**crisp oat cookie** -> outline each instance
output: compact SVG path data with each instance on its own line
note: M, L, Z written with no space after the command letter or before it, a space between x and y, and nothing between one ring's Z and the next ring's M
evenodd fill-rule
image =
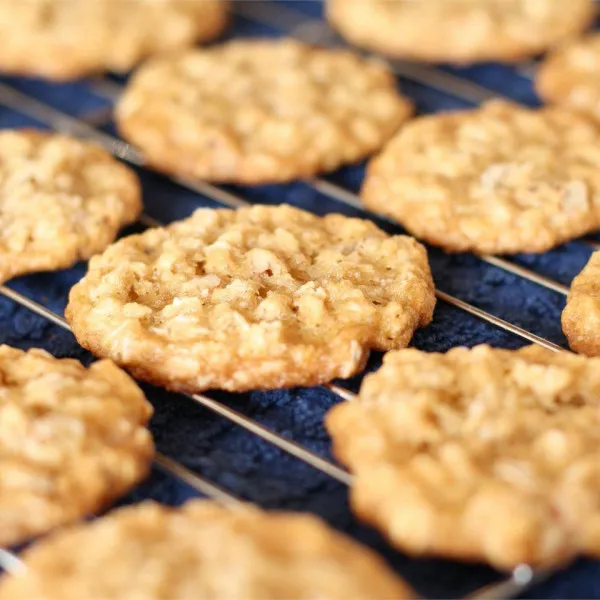
M573 280L565 309L562 314L562 327L571 348L576 351L591 356L600 356L600 251L594 253L580 274Z
M208 180L229 181L251 184L299 179L355 162L380 149L412 112L412 105L397 92L395 79L385 66L347 51L320 49L291 40L242 40L204 50L192 51L175 56L154 59L141 68L128 86L116 110L117 123L123 136L141 149L148 161L158 169Z
M227 19L227 0L0 0L0 71L60 80L71 79L102 71L127 72L147 56L190 47L197 41L206 41L215 37L224 29Z
M571 108L600 121L600 79L598 75L600 71L600 34L596 33L564 45L559 48L547 57L538 70L535 82L536 90L543 100L550 103Z
M31 272L66 268L103 250L112 242L120 228L136 219L141 210L141 191L136 175L98 146L66 136L28 129L24 130L5 130L0 132L0 281Z
M79 342L95 354L111 358L138 377L175 390L194 392L210 388L241 390L316 385L338 377L349 377L363 368L370 347L382 350L406 346L416 328L428 324L432 317L434 292L425 249L411 238L387 235L370 222L334 214L322 218L286 205L260 206L235 210L200 209L184 221L120 240L102 255L92 258L87 276L71 290L66 315Z
M600 128L584 117L560 108L533 110L497 99L472 110L426 116L410 122L369 165L361 194L366 207L395 218L414 235L452 252L469 251L484 253L542 252L598 228L600 224Z
M595 13L593 0L327 0L328 21L348 40L360 46L396 57L427 61L465 63L495 60L505 62L517 61L540 53L562 41L581 32L592 22Z
M434 555L487 562L503 570L523 562L535 565L552 565L578 552L600 557L600 361L566 353L557 353L534 346L515 351L479 346L473 349L456 348L443 355L408 349L386 354L381 370L365 378L357 401L337 405L328 415L325 422L333 438L335 454L353 471L352 506L358 515L384 532L397 547L415 555Z
M0 346L0 546L10 546L96 511L126 492L146 475L153 453L153 444L146 426L152 411L142 392L128 376L109 361L100 361L85 369L77 360L56 359L44 351L35 349L26 352L6 346Z
M192 501L177 509L149 503L121 509L95 522L71 527L49 537L24 553L26 572L0 581L0 599L80 600L84 598L134 598L150 600L254 598L319 599L377 598L396 599L415 597L414 592L373 552L330 528L317 517L295 513L265 512L249 505L226 508L210 501Z

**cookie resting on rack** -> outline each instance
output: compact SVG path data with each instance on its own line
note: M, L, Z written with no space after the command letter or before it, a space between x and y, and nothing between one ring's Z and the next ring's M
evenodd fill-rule
M96 362L87 369L76 360L55 358L41 350L34 349L26 352L6 346L0 346L0 546L16 545L54 528L79 519L102 508L125 493L146 476L154 451L151 436L146 427L152 411L142 392L128 376L109 361Z
M114 240L120 228L134 221L141 211L140 185L134 172L116 160L99 146L62 135L28 129L18 130L5 130L0 132L0 282L28 273L66 268L103 250Z
M600 121L600 80L598 76L600 69L600 33L595 33L560 47L546 58L538 69L535 81L536 90L542 99L548 103L571 108Z
M335 455L355 474L350 497L353 510L362 519L380 529L400 550L416 555L435 555L454 559L482 561L500 569L510 569L520 563L542 566L554 565L579 553L600 557L600 360L531 346L517 351L478 346L473 349L456 348L443 355L408 349L388 353L380 370L364 379L358 400L335 406L326 417L326 425L333 438Z
M600 251L594 253L580 274L573 280L565 308L562 314L562 327L571 348L577 352L590 356L600 356Z
M332 529L316 517L297 513L265 512L250 505L221 506L214 502L195 500L175 509L150 502L118 510L94 522L71 527L50 536L23 553L26 571L0 579L0 600L43 598L47 600L80 600L84 598L135 598L147 600L181 600L194 598L329 599L395 599L414 598L415 594L375 553Z
M487 61L513 62L539 54L564 40L577 35L592 23L595 12L593 0L481 0L327 0L327 14L330 24L349 41L359 46L398 58L436 62L469 63Z
M317 385L339 377L348 377L363 369L370 348L382 350L406 346L416 328L430 323L435 300L432 281L425 249L409 236L388 236L369 221L332 214L322 218L289 206L257 206L235 210L199 209L188 219L122 239L90 261L88 274L71 290L66 315L80 344L98 356L109 357L141 379L179 391L194 392L212 388L235 391Z
M121 135L141 150L147 160L156 168L168 172L207 180L253 184L288 181L307 177L361 160L381 148L412 112L412 104L398 93L395 78L381 63L363 58L348 51L316 48L291 40L241 40L203 50L196 50L149 61L134 75L116 109L116 119Z
M222 32L227 22L227 0L162 0L158 1L138 0L16 0L0 0L0 72L41 77L56 80L68 80L104 71L127 72L146 57L189 47L200 41L210 40Z
M583 116L561 108L528 109L505 101L495 100L475 109L421 117L408 124L369 165L361 194L364 203L369 209L393 217L415 236L452 252L498 253L541 252L600 228L600 128Z

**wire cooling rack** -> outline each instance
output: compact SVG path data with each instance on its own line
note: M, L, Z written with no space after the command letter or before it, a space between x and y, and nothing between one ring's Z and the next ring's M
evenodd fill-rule
M189 395L173 394L143 385L157 412L151 428L159 448L152 477L124 502L135 502L148 497L175 504L198 493L229 505L245 499L268 506L312 510L381 552L424 595L436 597L503 598L521 594L553 574L536 572L523 564L504 577L484 567L437 561L409 560L390 549L380 537L356 524L345 505L351 475L332 460L322 424L323 413L335 402L352 399L359 383L358 379L315 389L236 395L218 393ZM145 168L143 158L115 135L111 108L122 92L123 80L107 77L59 86L16 78L0 79L0 127L36 125L94 140L137 169L144 187L146 211L137 224L141 229L186 216L197 206L238 207L257 202L275 203L284 201L321 214L334 211L369 218L388 231L399 233L401 228L386 219L363 210L356 195L363 167L349 167L327 177L290 185L253 188L218 186L182 178L166 178ZM532 342L557 352L565 350L559 319L569 283L600 243L591 236L540 256L517 256L507 259L494 256L448 256L436 249L429 249L439 300L433 325L417 333L414 345L427 350L444 350L453 345L488 342L509 348ZM415 99L421 112L467 107L501 95L526 104L536 104L530 80L536 70L533 63L512 68L496 65L457 69L394 62L390 65L400 79L404 91ZM9 315L9 325L1 341L26 346L46 346L58 354L90 359L76 344L62 315L69 287L83 275L85 265L60 273L20 278L0 288L4 300L0 311ZM278 2L273 0L237 2L230 36L291 35L308 42L330 46L344 44L323 22L321 2ZM600 566L580 561L567 572L552 576L559 586L573 571L599 574ZM0 566L12 571L21 567L17 552L0 548ZM377 368L380 357L374 357L368 368ZM28 311L38 319L31 322ZM546 594L557 588L545 587Z

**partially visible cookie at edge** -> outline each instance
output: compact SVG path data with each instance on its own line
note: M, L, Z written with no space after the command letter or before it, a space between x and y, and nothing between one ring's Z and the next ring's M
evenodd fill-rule
M136 219L142 209L140 184L135 173L97 145L64 135L30 129L0 131L0 282L28 273L66 268L103 250L114 240L119 230Z
M364 379L358 400L337 405L326 415L326 425L333 439L334 453L352 471L351 504L355 514L380 530L397 548L410 554L485 562L506 571L521 563L542 567L555 566L578 554L600 557L600 360L532 346L515 351L479 346L473 349L457 348L443 354L407 349L388 353L380 370Z
M136 485L148 473L154 452L153 442L146 427L153 410L142 392L128 376L109 361L96 362L87 369L76 360L55 358L41 350L34 349L26 352L7 346L0 347L0 548L20 544L36 536L100 510Z
M541 252L600 228L600 128L582 115L555 106L534 110L504 101L494 100L474 109L424 116L409 122L368 166L360 196L367 208L394 218L415 236L451 252L500 253Z
M576 36L592 23L596 12L593 0L509 0L327 0L327 16L330 24L351 42L359 46L398 58L436 62L468 63L490 61L515 62L541 53L565 40Z
M565 308L562 314L562 327L571 348L577 352L591 356L600 356L600 251L596 251L592 256L580 274L575 277L572 283Z
M386 235L371 222L335 214L319 217L287 205L273 206L259 205L240 209L199 209L188 219L122 239L90 261L88 274L71 290L66 316L80 344L96 355L111 358L139 378L179 391L195 392L216 387L234 391L317 385L339 377L349 377L362 369L371 348L382 350L407 346L415 329L430 322L435 302L433 284L425 249L410 237Z
M282 182L304 178L361 160L381 148L412 113L412 103L398 93L396 79L382 63L364 58L349 51L314 47L289 39L279 40L240 40L213 47L150 60L133 76L116 108L116 120L121 134L140 150L155 168L168 172L207 180L248 184Z
M148 56L176 51L193 46L197 42L208 41L221 34L228 21L228 0L162 0L158 1L136 0L28 0L22 1L0 0L0 72L41 77L56 80L67 80L105 71L126 72Z
M600 122L600 79L597 75L600 71L600 33L594 33L583 38L575 40L558 48L547 57L538 68L535 80L536 91L545 102L576 110Z

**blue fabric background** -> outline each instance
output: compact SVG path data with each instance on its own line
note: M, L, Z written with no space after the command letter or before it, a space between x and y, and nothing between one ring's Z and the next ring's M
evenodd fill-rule
M499 576L485 567L439 561L409 560L389 548L376 533L359 525L348 512L347 488L186 398L143 385L156 410L151 427L159 450L238 496L266 507L311 511L378 550L423 593L431 597L458 597ZM443 290L556 343L566 345L560 327L560 313L564 305L564 297L485 264L470 255L450 256L431 248L430 258L437 286ZM321 423L325 412L339 399L323 388L263 393L213 395L234 408L330 459L330 443ZM433 324L417 333L413 344L422 350L439 351L459 345L472 345L484 342L513 349L525 343L519 338L439 301ZM0 342L23 348L42 347L60 357L69 356L89 361L91 357L78 346L71 335L5 298L0 296ZM111 105L93 91L88 81L61 85L50 85L37 81L5 77L3 81L71 115L82 116ZM165 222L184 217L200 206L216 206L215 202L180 187L159 175L140 171L148 214ZM600 597L600 563L583 559L526 593L527 598ZM361 213L318 193L303 182L289 185L254 188L229 188L252 202L276 203L285 202L319 213L335 211L354 216ZM21 278L10 282L10 287L62 314L69 288L84 274L85 264L66 271ZM587 261L591 249L579 241L538 256L514 256L515 261L567 285ZM529 80L507 67L491 65L467 69L445 69L524 103L537 103ZM149 497L175 505L196 494L191 488L156 469L152 476L123 502L128 503ZM407 80L400 81L403 91L415 100L420 113L468 107L469 100ZM281 35L282 30L237 17L227 36ZM285 2L283 8L294 11L299 26L307 19L321 18L322 5L319 1ZM356 192L364 173L361 166L344 169L330 176L330 180ZM46 125L0 106L0 127ZM379 220L378 224L390 232L401 232L399 228ZM376 368L381 357L374 356L368 368Z

